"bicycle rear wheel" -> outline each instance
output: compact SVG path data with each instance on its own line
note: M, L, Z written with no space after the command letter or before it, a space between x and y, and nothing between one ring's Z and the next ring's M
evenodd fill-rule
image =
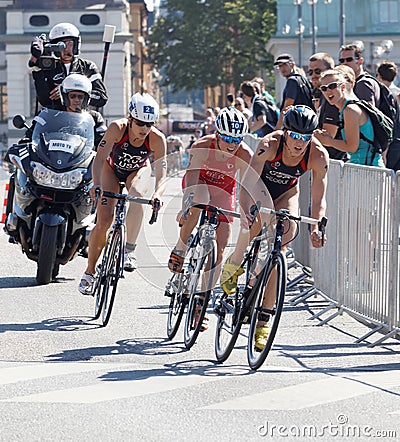
M215 247L213 246L207 255L197 260L194 271L188 283L190 287L190 297L186 315L184 335L184 343L187 349L190 349L194 344L203 326L203 322L205 317L209 301L213 284L215 269ZM208 269L206 272L206 264L208 263Z
M183 315L186 306L188 302L188 298L184 294L186 286L185 281L188 275L184 272L180 273L176 273L172 275L167 285L166 295L170 297L170 301L167 320L167 335L170 340L174 338L179 328Z
M113 232L110 240L106 246L104 253L105 257L103 260L102 276L98 290L101 290L101 319L104 327L108 324L111 314L114 302L118 282L122 272L122 267L121 263L123 250L124 240L123 233L121 228L116 228Z
M280 252L270 256L267 263L266 275L260 274L260 279L256 283L254 287L256 291L254 298L255 302L250 325L248 338L247 355L249 365L251 369L256 370L263 364L272 346L279 323L283 306L286 287L286 283L287 269L285 256ZM270 328L267 340L264 347L261 351L255 347L257 325L259 321L265 321L265 317L269 317L267 324ZM274 292L274 305L271 310L263 307L264 294L265 288L268 284L272 284L271 290ZM273 283L275 277L275 285Z

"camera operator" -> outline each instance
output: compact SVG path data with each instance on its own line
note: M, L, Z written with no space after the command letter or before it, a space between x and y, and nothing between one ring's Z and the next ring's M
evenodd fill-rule
M65 77L72 73L85 75L92 82L92 91L90 97L90 103L93 108L98 108L102 107L106 104L108 99L104 83L103 83L100 71L94 62L79 57L81 40L80 33L78 29L72 24L68 23L59 23L50 30L49 37L49 41L46 41L46 36L43 34L35 38L31 44L31 58L28 65L33 68L32 73L36 90L37 98L41 106L53 109L61 109L63 108L60 98L60 86Z

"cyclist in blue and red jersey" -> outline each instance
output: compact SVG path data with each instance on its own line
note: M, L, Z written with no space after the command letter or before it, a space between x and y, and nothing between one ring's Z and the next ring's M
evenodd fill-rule
M166 139L164 134L154 127L159 115L159 105L148 93L141 94L136 92L131 98L129 105L129 117L112 121L99 145L93 165L93 180L94 186L91 190L91 195L94 200L95 189L119 193L120 189L120 182L124 184L131 196L142 197L146 194L151 175L150 154L154 157L155 185L151 200L159 200L165 190L166 170ZM82 294L93 294L95 283L95 270L97 261L105 244L107 232L113 220L116 199L101 197L101 201L98 205L96 224L89 237L88 263L78 288ZM136 247L136 241L139 234L143 218L144 206L137 203L131 203L127 215L127 241L125 246L124 269L131 272L137 267L133 254Z
M318 117L312 109L304 105L297 105L289 108L285 113L283 119L283 130L277 130L266 136L261 140L253 157L242 183L243 188L240 194L240 206L244 212L241 222L242 226L234 252L224 264L221 279L221 286L227 294L235 293L238 277L244 270L239 266L250 240L260 232L261 226L261 216L257 217L249 230L248 220L252 219L250 212L250 207L259 201L262 207L276 208L276 210L287 209L292 214L296 215L299 211L299 178L308 171L312 171L312 201L311 218L320 219L325 216L326 204L325 198L327 182L327 174L329 159L327 151L313 135L314 131L318 128ZM256 345L261 350L265 344L269 331L267 324L258 324L256 335ZM290 222L286 229L282 241L284 252L295 235L296 223ZM310 239L313 247L322 247L322 240L318 230L318 226L313 225L311 230Z

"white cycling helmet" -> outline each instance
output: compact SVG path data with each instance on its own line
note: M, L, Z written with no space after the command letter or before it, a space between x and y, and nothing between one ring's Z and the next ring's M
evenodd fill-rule
M92 88L92 83L85 75L73 73L66 77L63 81L60 88L61 92L61 101L66 107L70 107L71 104L68 96L68 92L77 91L83 92L85 95L82 105L79 109L74 109L75 112L79 112L84 109L87 109L90 99L90 95Z
M60 41L65 38L70 38L74 41L73 52L74 55L79 55L81 42L80 32L73 24L69 23L59 23L53 27L50 31L49 35L50 43L54 44Z
M224 135L236 137L243 137L249 130L249 126L248 121L244 114L238 110L234 108L230 108L224 107L219 113L215 121L215 125L216 129L219 134Z
M139 94L141 93L135 93L131 98L128 106L128 110L131 117L141 121L152 122L157 122L159 115L159 105L153 97L147 93Z

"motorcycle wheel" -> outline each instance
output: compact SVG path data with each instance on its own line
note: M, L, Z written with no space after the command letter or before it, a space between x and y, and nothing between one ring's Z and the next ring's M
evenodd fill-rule
M45 285L50 283L52 279L53 274L53 270L55 265L57 246L57 240L58 226L51 226L43 225L41 235L39 251L37 265L37 271L36 280L39 285Z

